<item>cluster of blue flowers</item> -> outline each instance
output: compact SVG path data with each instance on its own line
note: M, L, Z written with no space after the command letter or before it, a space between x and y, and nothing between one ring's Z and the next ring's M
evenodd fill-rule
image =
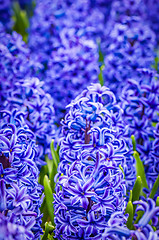
M1 69L0 76L1 81L0 82L0 97L1 101L0 106L1 108L3 103L7 97L7 91L11 89L14 85L16 80L17 81L24 78L29 77L30 77L40 70L41 66L37 63L31 57L30 51L29 49L24 42L21 35L15 32L11 33L13 34L6 33L5 29L1 23L0 24L0 37L1 41L0 46L0 54L1 60L0 65Z
M23 125L23 113L14 111L10 112L5 110L0 112L0 231L1 229L0 239L6 240L9 239L39 239L40 234L42 233L41 224L41 216L39 208L41 204L41 199L42 189L38 182L39 171L36 165L39 157L39 150L37 145L35 144L33 132L31 132L27 125Z
M108 38L103 48L106 55L104 61L105 67L104 72L105 80L105 84L109 86L112 91L116 94L117 98L119 97L122 89L126 84L128 78L132 77L136 78L138 75L137 69L143 67L148 68L152 65L154 60L155 54L154 50L156 45L156 38L155 34L150 27L145 21L144 17L140 12L143 8L141 2L134 4L134 8L131 8L128 2L130 1L124 1L124 5L120 6L120 1L116 1L118 2L114 2L114 6L110 15L110 20L107 24L107 34Z
M159 173L158 164L158 155L157 150L159 146L157 139L158 123L159 101L159 87L158 74L152 70L146 69L139 69L138 72L140 76L137 80L131 79L128 80L127 85L123 89L121 96L121 106L124 111L123 116L125 120L129 127L128 136L134 135L136 140L137 146L137 150L140 154L142 160L145 166L145 172L146 170L148 184L151 189Z
M65 110L66 103L68 103L76 96L80 93L81 89L87 86L91 82L98 82L98 71L99 73L98 60L97 47L92 40L89 40L84 37L81 38L75 35L74 29L67 30L67 33L65 29L60 33L60 37L61 45L57 51L53 52L49 60L48 64L48 68L46 72L46 78L45 80L47 84L44 87L45 91L49 93L54 96L54 100L55 100L54 104L56 115L58 116L57 121L59 122L62 117Z
M23 112L24 116L25 122L34 133L36 140L37 144L41 147L41 158L43 159L45 154L49 152L51 139L53 139L55 134L54 115L53 100L51 96L43 91L42 86L44 83L37 78L31 77L33 78L28 78L20 80L14 83L14 86L8 90L7 94L7 98L4 104L4 108L10 110L18 109L18 110Z
M61 161L58 168L58 173L56 177L58 180L56 188L55 204L55 222L57 226L57 230L56 235L58 239L66 239L66 235L70 239L100 239L107 225L112 213L118 211L123 213L125 209L126 199L126 187L128 188L135 182L135 167L134 162L127 147L125 136L127 130L122 119L122 110L117 103L114 94L107 88L98 84L94 84L84 91L69 105L69 111L63 121L63 137L60 142L60 157ZM69 218L68 225L66 223L66 216ZM64 231L63 237L60 237ZM123 173L121 169L125 172Z
M159 236L159 123L159 58L158 54L159 38L159 2L155 0L20 0L1 0L0 5L0 158L0 240L45 239L65 239L107 240L111 239L120 240L157 240Z
M120 118L120 109L116 102L113 94L108 88L99 86L101 84L96 84L91 86L80 94L69 106L69 110L63 122L63 137L61 141L60 152L60 156L61 160L58 168L58 172L57 176L59 179L57 183L55 201L54 205L55 209L56 237L59 239L100 239L112 212L117 211L123 211L124 207L124 197L126 194L125 182L123 173L119 166L124 167L126 159L125 160L126 146L122 137L123 127Z
M55 128L54 123L54 109L53 105L54 103L52 97L48 94L46 94L42 88L43 83L36 77L32 77L37 75L41 68L41 66L32 59L30 51L26 45L23 41L21 36L14 31L12 35L10 34L6 34L2 26L2 30L0 33L1 42L0 49L1 62L0 65L1 69L0 78L0 109L3 110L3 109L14 110L15 108L23 112L25 120L29 127L34 133L38 144L42 146L41 153L41 157L44 158L44 154L48 153L48 149L50 144L51 139L54 137L54 132Z

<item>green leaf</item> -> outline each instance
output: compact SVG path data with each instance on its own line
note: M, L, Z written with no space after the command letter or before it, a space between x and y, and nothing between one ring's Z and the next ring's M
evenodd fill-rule
M54 240L55 239L53 235L48 234L48 240Z
M100 39L97 40L98 48L99 60L98 58L99 63L102 63L103 65L104 61L104 56L101 50L101 43Z
M54 230L54 225L53 227L50 223L46 222L45 225L45 231L43 237L42 235L42 240L47 240L48 238L48 234Z
M43 168L40 169L40 172L38 182L42 185L43 185L44 177L44 176L48 174L48 167L49 166L45 165L41 167Z
M45 155L45 160L47 164L48 170L49 178L51 178L51 174L53 166L53 160L50 160L48 157L48 155Z
M121 170L123 174L125 180L125 174L122 166L120 164L119 167Z
M60 147L61 146L57 145L56 151L59 157L59 153Z
M135 182L134 186L132 190L130 190L130 195L128 205L127 205L125 213L129 213L129 217L127 222L127 226L129 229L133 229L133 220L136 208L136 205L133 205L133 202L139 200L139 198L141 193L142 187L142 183L141 178L142 177L138 176Z
M140 194L141 194L142 186L142 181L140 176L138 176L135 182L132 192L132 202L139 200Z
M142 181L140 176L138 176L135 182L132 192L132 202L137 201L138 201L141 194L142 188ZM135 214L136 206L136 205L134 205L134 212Z
M156 127L157 123L158 122L152 122L152 126L155 127ZM154 138L151 139L154 140Z
M104 84L103 71L104 67L106 66L102 65L100 68L100 72L98 76L99 81L102 87Z
M59 161L59 150L58 145L56 151L55 150L54 145L54 141L52 141L50 146L51 148L51 152L53 160L52 159L53 163L52 168L50 174L50 180L51 178L50 184L53 192L55 192L55 187L56 183L54 182L54 178L57 172L57 169Z
M43 202L40 208L40 212L43 213L42 220L41 228L42 227L43 228L45 224L49 219L49 215L46 203L46 198L44 198Z
M56 152L54 146L54 142L53 139L50 145L51 151L51 152L53 160L53 162L56 168L58 167L59 160L59 156L57 152L57 150Z
M159 174L154 184L150 194L149 196L150 198L154 198L155 195L159 187Z
M152 66L158 73L158 68L159 58L157 57L155 57L155 60L153 65Z
M158 72L159 71L158 67L159 63L159 51L157 51L157 55L154 60L154 64L152 65L152 69L153 68Z
M156 200L156 206L159 206L159 195Z
M132 190L130 190L130 192L128 193L130 193L129 197L129 201L133 202L132 201Z
M141 178L142 177L138 176L135 182L134 186L132 190L130 190L129 202L128 202L125 213L129 213L129 217L127 222L127 226L129 229L133 229L134 228L133 225L133 220L136 208L136 205L133 205L133 202L139 200L140 195L142 188L142 183Z
M154 60L154 64L153 62L152 67L153 68L158 72L159 72L159 49L157 49L155 50L156 56Z
M46 201L47 209L52 223L54 226L54 215L53 202L54 198L53 200L53 194L50 184L49 180L47 175L45 175L44 180L44 190Z
M136 142L135 137L136 136L132 135L131 136L133 147L133 151L136 151Z
M55 189L56 183L54 180L54 178L57 173L57 169L53 168L50 176L51 181L50 179L50 185L52 189L53 193L55 193Z
M129 229L133 229L133 223L132 225L133 221L133 215L134 217L133 210L133 205L131 201L129 201L126 208L125 213L125 214L128 213L129 215L128 219L126 224Z
M27 42L28 38L28 35L27 30L29 26L29 22L26 11L25 10L21 10L20 6L18 2L14 2L13 5L13 13L14 11L13 19L14 21L13 30L22 35L24 41Z
M142 161L140 159L139 155L137 151L136 152L135 150L133 155L136 161L136 167L137 177L139 176L141 177L142 185L142 189L143 187L148 189L148 185L146 179L144 168ZM144 195L146 198L146 196L143 192L142 195Z

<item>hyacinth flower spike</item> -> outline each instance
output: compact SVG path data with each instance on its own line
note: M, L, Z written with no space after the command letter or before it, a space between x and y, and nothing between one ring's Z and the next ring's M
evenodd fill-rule
M41 203L41 187L38 183L38 174L39 172L35 162L39 155L38 151L39 151L38 147L35 143L34 139L34 135L25 123L25 126L24 123L25 121L22 113L17 113L15 109L13 112L5 111L0 112L0 187L0 228L4 229L1 239L7 240L8 239L39 239L42 232L41 226L41 215L39 210Z
M81 235L85 239L100 239L114 211L124 211L125 207L125 198L126 192L124 176L122 171L119 166L120 165L124 167L126 159L127 149L123 134L125 130L120 113L121 109L116 102L114 94L108 88L99 86L101 84L93 84L84 91L77 98L68 105L68 112L63 122L62 136L60 144L60 156L61 160L58 169L54 206L55 210L55 222L56 226L55 235L56 239L81 239ZM66 222L66 216L68 216L69 223L72 227L67 230L67 227L63 227L63 233L61 230L61 224ZM114 120L120 121L120 124L114 125Z

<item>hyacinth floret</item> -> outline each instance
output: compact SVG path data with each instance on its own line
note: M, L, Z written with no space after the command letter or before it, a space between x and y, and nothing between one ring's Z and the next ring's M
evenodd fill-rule
M148 197L147 202L145 201L141 201L143 200L133 202L133 204L138 204L136 211L143 211L144 213L142 217L139 221L137 225L138 227L142 227L147 225L148 224L151 219L152 221L152 223L155 227L157 225L158 221L158 217L157 217L159 214L159 206L157 207L156 208L156 204L154 200L150 198L149 199Z
M127 216L122 213L124 212L117 211L113 213L112 214L107 224L107 227L106 227L101 239L104 240L109 239L116 240L114 239L120 240L131 239L130 235L130 231L126 226Z

